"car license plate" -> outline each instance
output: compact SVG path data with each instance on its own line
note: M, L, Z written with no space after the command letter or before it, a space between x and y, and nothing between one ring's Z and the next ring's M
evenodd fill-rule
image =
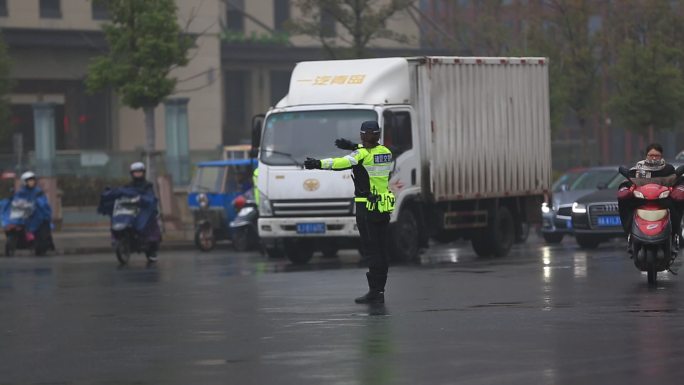
M569 218L566 222L566 227L567 229L571 229L573 228L572 225L572 220L570 219Z
M324 234L326 231L326 225L323 223L299 223L295 226L297 226L297 234Z
M619 216L599 216L598 219L598 226L619 226L621 225L621 221Z

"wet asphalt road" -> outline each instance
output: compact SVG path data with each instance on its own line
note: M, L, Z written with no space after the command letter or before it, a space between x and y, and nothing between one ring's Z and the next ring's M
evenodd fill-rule
M502 259L479 259L463 244L436 247L424 254L421 263L392 267L384 308L354 305L352 298L364 292L365 278L352 252L333 260L316 259L308 266L296 269L283 260L272 261L253 253L234 253L227 245L209 254L187 251L162 254L160 263L147 267L143 257L133 258L129 267L118 268L113 255L0 258L0 384L466 384L682 384L684 376L684 278L661 274L658 289L648 289L645 279L625 256L623 243L612 243L590 252L578 250L572 239L551 248L533 239Z

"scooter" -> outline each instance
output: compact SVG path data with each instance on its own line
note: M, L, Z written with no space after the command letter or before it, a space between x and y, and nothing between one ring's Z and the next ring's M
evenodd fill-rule
M8 211L3 216L3 225L6 236L5 253L6 256L14 256L17 249L33 249L36 256L44 256L48 250L55 250L51 232L51 226L49 221L38 218L41 222L35 231L28 231L27 227L33 215L41 215L36 210L36 202L26 199L15 197L9 203Z
M657 281L657 272L669 271L677 256L679 237L673 236L671 219L668 202L672 188L678 178L684 174L684 166L679 167L674 176L662 178L631 178L627 167L621 166L618 171L633 184L632 193L635 198L643 200L643 204L638 207L634 213L629 239L632 254L635 266L641 271L647 272L647 280L649 285L655 285Z
M257 225L259 215L256 202L250 197L245 197L241 195L232 202L237 212L236 218L230 222L229 226L231 230L233 247L238 251L245 251L258 248L259 244L259 238Z
M117 189L108 189L102 195L98 212L111 217L111 225L112 243L117 259L121 265L126 265L132 253L144 253L149 262L156 262L160 236L156 222L156 198L148 195L141 195L134 189L124 187Z

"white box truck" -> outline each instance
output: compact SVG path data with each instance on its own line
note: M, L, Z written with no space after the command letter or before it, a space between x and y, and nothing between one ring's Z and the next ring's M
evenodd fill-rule
M442 242L460 238L470 239L477 255L506 255L516 239L524 238L524 228L540 220L540 206L550 183L551 169L548 76L548 63L546 58L416 57L304 62L297 64L292 74L288 95L253 124L253 147L258 148L260 204L259 233L271 257L284 253L293 263L306 263L317 249L329 256L359 240L354 214L353 185L350 171L303 170L301 166L307 156L320 159L348 154L333 145L336 137L358 141L361 121L377 120L383 129L381 141L393 151L395 163L390 183L396 198L396 207L391 217L391 257L406 260L416 257L431 237Z

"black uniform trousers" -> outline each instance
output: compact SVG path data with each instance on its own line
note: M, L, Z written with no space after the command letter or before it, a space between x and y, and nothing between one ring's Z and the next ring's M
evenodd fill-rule
M367 217L367 210L365 202L355 202L355 211L357 228L359 232L360 238L360 245L359 250L362 258L362 262L367 262L369 245L368 247L368 235L366 223Z
M366 232L368 251L368 266L369 270L367 275L368 279L369 288L373 290L384 291L389 267L388 242L388 230L390 218L390 214L368 211L366 218Z

